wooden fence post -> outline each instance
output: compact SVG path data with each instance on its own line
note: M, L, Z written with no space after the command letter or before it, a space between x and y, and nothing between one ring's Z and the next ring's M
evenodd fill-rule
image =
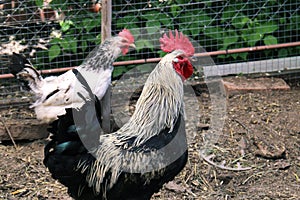
M111 37L111 30L112 8L112 4L111 0L102 0L101 19L101 36L102 42L107 38ZM103 131L107 133L110 133L111 129L110 131L111 124L110 126L111 103L111 86L109 86L102 100L102 115L103 119L102 124Z

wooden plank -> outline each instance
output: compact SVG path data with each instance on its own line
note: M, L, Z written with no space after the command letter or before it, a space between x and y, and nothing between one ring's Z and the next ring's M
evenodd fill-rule
M38 120L34 119L32 120L24 119L20 120L14 119L7 119L3 118L4 123L11 133L14 140L31 140L44 138L48 137L49 133L47 130L48 124L41 124ZM10 140L9 133L8 135L7 131L2 123L0 126L0 141L5 141Z
M102 8L101 12L102 17L101 26L101 36L102 42L107 38L111 37L111 19L112 17L111 12L112 8L112 4L111 0L102 0ZM111 91L110 86L107 91L102 100L102 126L104 132L108 133L112 132L110 130L111 125L110 124L111 104Z
M265 77L260 78L256 78L236 77L227 77L223 78L223 83L226 90L226 94L230 96L235 94L239 94L251 92L260 92L265 91L263 92L274 90L272 91L284 90L288 90L291 88L290 87L283 79L279 78L273 78L275 77L269 78L263 78Z

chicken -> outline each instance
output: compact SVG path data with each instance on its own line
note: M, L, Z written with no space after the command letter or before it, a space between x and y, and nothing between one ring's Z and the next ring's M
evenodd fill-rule
M27 83L27 85L35 96L36 100L30 107L34 109L37 118L43 122L48 123L57 119L57 116L65 113L65 108L72 107L80 107L83 103L76 93L80 92L84 95L80 84L76 83L76 79L74 75L70 70L58 76L52 76L43 78L37 70L32 66L28 60L21 55L14 53L12 57L11 72L13 74L20 80ZM101 100L111 82L111 78L113 69L113 63L116 58L118 58L121 53L124 55L128 52L130 47L135 48L133 35L126 28L116 36L106 40L92 51L81 65L77 67L77 70L81 72L86 78L95 95Z
M194 53L194 48L188 38L176 30L174 37L171 31L168 38L166 34L160 39L162 51L168 52L157 65L146 81L141 94L136 104L136 108L131 118L118 131L108 134L102 134L99 119L99 111L95 107L95 99L91 93L83 106L79 109L70 108L52 124L49 130L52 134L50 142L46 145L45 150L44 164L49 170L53 178L58 180L68 188L68 192L73 198L82 200L86 199L129 200L147 200L167 182L173 179L184 167L187 161L187 145L185 129L183 93L183 81L193 74L193 67L189 59ZM87 90L91 91L81 78L78 78ZM79 72L76 77L82 77Z

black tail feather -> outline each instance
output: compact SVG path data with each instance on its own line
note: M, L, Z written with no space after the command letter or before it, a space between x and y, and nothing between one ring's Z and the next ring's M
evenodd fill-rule
M11 62L9 68L10 73L11 73L15 76L21 71L25 68L31 66L32 66L32 65L28 59L23 55L15 53L14 52L11 58Z
M23 55L15 53L14 52L11 58L9 68L9 72L15 76L27 90L31 90L31 88L27 79L25 78L24 80L23 76L19 76L20 74L20 73L24 72L26 75L27 73L26 77L30 77L30 75L33 81L35 76L36 77L41 80L42 78L40 74L33 66L29 60ZM25 68L30 69L31 73L27 72L29 71ZM35 74L30 74L33 73Z

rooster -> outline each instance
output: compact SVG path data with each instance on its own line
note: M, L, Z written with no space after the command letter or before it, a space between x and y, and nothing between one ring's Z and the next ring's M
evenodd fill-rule
M13 75L23 82L27 83L27 86L35 96L36 100L30 107L34 109L37 119L38 119L45 123L49 123L57 119L57 116L65 113L65 108L72 107L80 107L82 104L82 99L75 95L73 95L75 90L82 93L82 89L79 84L76 83L75 75L70 70L58 76L52 76L44 78L41 75L24 56L14 53L12 57L10 70ZM111 78L113 69L113 61L118 58L121 53L124 55L128 52L130 47L135 48L133 36L128 29L124 29L116 36L106 40L92 51L81 65L77 67L77 70L84 74L93 90L94 94L101 100L111 82Z
M73 198L82 200L86 199L129 200L147 200L167 182L172 180L184 167L187 161L187 145L184 118L183 85L184 80L191 76L193 72L193 68L190 57L194 54L194 48L188 38L176 30L174 36L170 30L169 37L165 33L160 40L162 50L169 53L161 59L156 67L150 74L144 86L141 94L136 104L136 108L130 120L116 132L109 134L102 134L100 130L98 109L93 108L98 104L80 73L76 71L78 80L89 92L89 98L85 99L85 103L80 109L68 108L65 115L59 116L49 129L52 134L50 142L46 145L45 150L44 164L49 170L53 178L58 180L68 188L68 192Z

